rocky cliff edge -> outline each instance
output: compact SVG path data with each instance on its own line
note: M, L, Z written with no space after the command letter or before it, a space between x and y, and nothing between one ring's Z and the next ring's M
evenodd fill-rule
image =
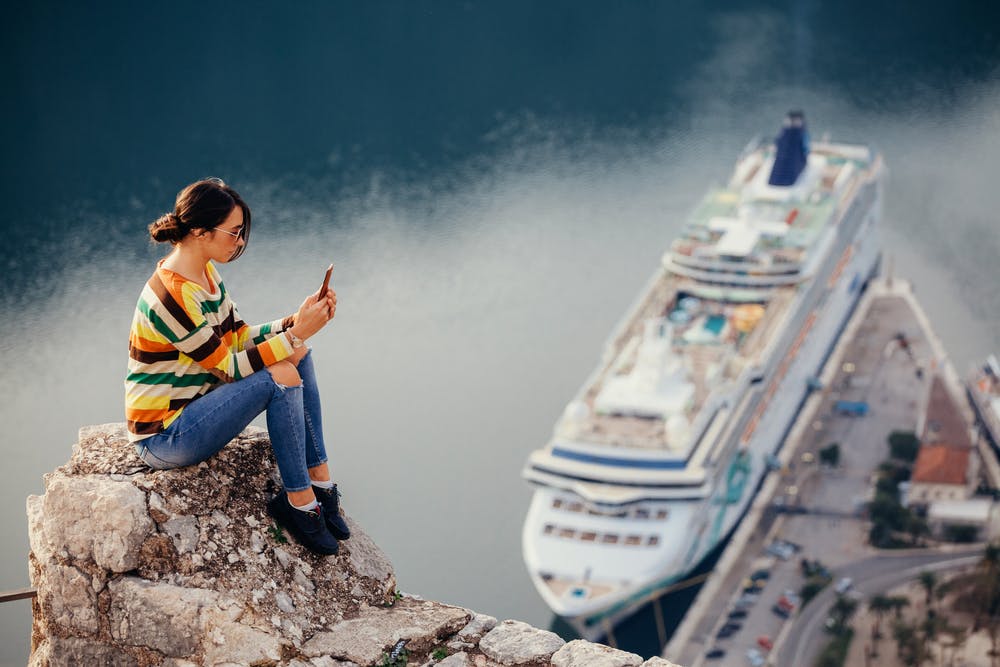
M554 634L514 620L502 621L469 610L398 593L392 565L375 543L347 516L352 533L336 557L315 556L284 535L266 513L265 503L281 487L265 431L251 427L206 463L169 471L152 471L138 459L121 423L84 427L68 463L45 476L45 494L27 498L30 545L29 572L38 595L33 605L32 667L80 665L189 667L193 665L323 667L354 664L402 667L407 664L482 667L553 664L557 667L639 665L670 667L672 663L656 657L644 663L640 656L579 640L567 643Z

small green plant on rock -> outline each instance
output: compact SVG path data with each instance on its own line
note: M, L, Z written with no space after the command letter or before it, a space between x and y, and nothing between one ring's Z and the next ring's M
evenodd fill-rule
M440 661L448 656L448 652L446 648L442 647L438 647L432 652L431 657L436 661Z
M275 522L269 527L268 531L272 538L277 542L281 544L286 544L288 540L283 531L281 527Z

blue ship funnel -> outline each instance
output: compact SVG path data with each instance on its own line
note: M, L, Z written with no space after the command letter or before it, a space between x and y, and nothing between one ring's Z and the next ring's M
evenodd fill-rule
M809 151L809 140L803 111L792 111L786 116L781 133L775 140L776 150L776 156L768 183L773 186L790 186L794 184L806 165Z

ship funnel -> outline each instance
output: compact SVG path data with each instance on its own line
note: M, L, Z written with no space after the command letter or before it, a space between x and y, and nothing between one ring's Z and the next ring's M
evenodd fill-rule
M781 133L775 140L776 150L776 155L768 183L772 186L790 186L794 184L806 165L809 151L809 142L804 115L802 111L791 111L786 116Z

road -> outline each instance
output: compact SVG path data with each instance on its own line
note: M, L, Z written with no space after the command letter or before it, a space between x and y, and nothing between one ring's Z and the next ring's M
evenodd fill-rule
M886 592L919 576L922 571L952 569L973 565L981 559L984 546L977 546L946 553L927 553L881 554L839 567L839 575L850 577L854 580L854 589L860 595L860 604L865 604L874 595ZM777 667L796 667L813 664L815 658L829 637L823 630L828 613L836 598L836 592L828 586L796 616L790 621L791 625L787 630L788 639L772 657L773 664Z

